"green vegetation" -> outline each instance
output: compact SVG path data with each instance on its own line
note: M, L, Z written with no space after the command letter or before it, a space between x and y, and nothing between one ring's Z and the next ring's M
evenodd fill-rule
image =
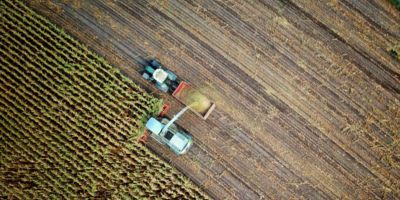
M393 47L389 50L390 55L394 58L396 58L400 60L400 45L397 45Z
M390 0L391 3L399 10L400 10L400 0Z
M0 2L0 199L78 199L91 198L132 199L136 198L163 199L207 199L208 197L177 171L152 153L145 146L135 141L143 128L143 120L160 110L162 102L147 93L121 74L117 69L111 66L59 29L18 1L4 0Z

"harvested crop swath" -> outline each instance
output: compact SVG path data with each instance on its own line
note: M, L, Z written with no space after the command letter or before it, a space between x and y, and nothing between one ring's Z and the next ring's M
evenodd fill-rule
M209 198L197 188L187 179L136 141L136 137L143 131L143 120L159 111L162 102L147 93L125 77L117 70L59 29L18 1L2 0L0 4L0 155L0 198L35 199L107 198L116 199L122 198L203 199Z

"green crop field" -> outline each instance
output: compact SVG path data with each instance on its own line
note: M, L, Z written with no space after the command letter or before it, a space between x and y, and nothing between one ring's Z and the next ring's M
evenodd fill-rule
M0 199L81 199L85 198L170 199L208 199L206 195L183 175L149 151L145 146L136 141L137 137L143 130L143 123L146 118L158 112L162 104L160 100L148 94L114 68L62 31L18 1L0 0L0 161Z

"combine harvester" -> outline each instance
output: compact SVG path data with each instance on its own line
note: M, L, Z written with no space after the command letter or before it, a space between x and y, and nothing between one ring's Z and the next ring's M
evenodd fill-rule
M150 132L151 137L160 143L169 147L176 155L181 155L187 152L193 143L192 136L183 129L174 123L181 116L189 109L193 111L198 116L205 120L215 108L215 103L210 102L206 97L199 92L191 88L189 83L180 79L176 74L163 66L156 60L149 60L141 73L144 78L152 83L163 92L170 94L182 103L187 106L179 112L170 120L165 115L168 111L170 107L168 104L164 104L163 108L158 117L157 118L151 117L146 124L146 128L149 132L146 131L144 135L138 139L143 142L145 142Z

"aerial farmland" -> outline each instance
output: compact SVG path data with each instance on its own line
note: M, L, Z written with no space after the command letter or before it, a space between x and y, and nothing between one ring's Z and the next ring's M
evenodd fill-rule
M36 0L32 1L0 0L0 199L253 199L400 199L400 2L393 0L374 0L278 1L206 0L196 1L162 0L137 1L119 0L78 1L72 0ZM165 67L209 99L216 106L204 118L190 109L174 123L190 135L193 143L185 154L179 155L152 137L144 138L149 133L147 123L150 117L156 118L169 106L166 116L171 119L188 105L149 80L143 73L148 60L156 59Z

